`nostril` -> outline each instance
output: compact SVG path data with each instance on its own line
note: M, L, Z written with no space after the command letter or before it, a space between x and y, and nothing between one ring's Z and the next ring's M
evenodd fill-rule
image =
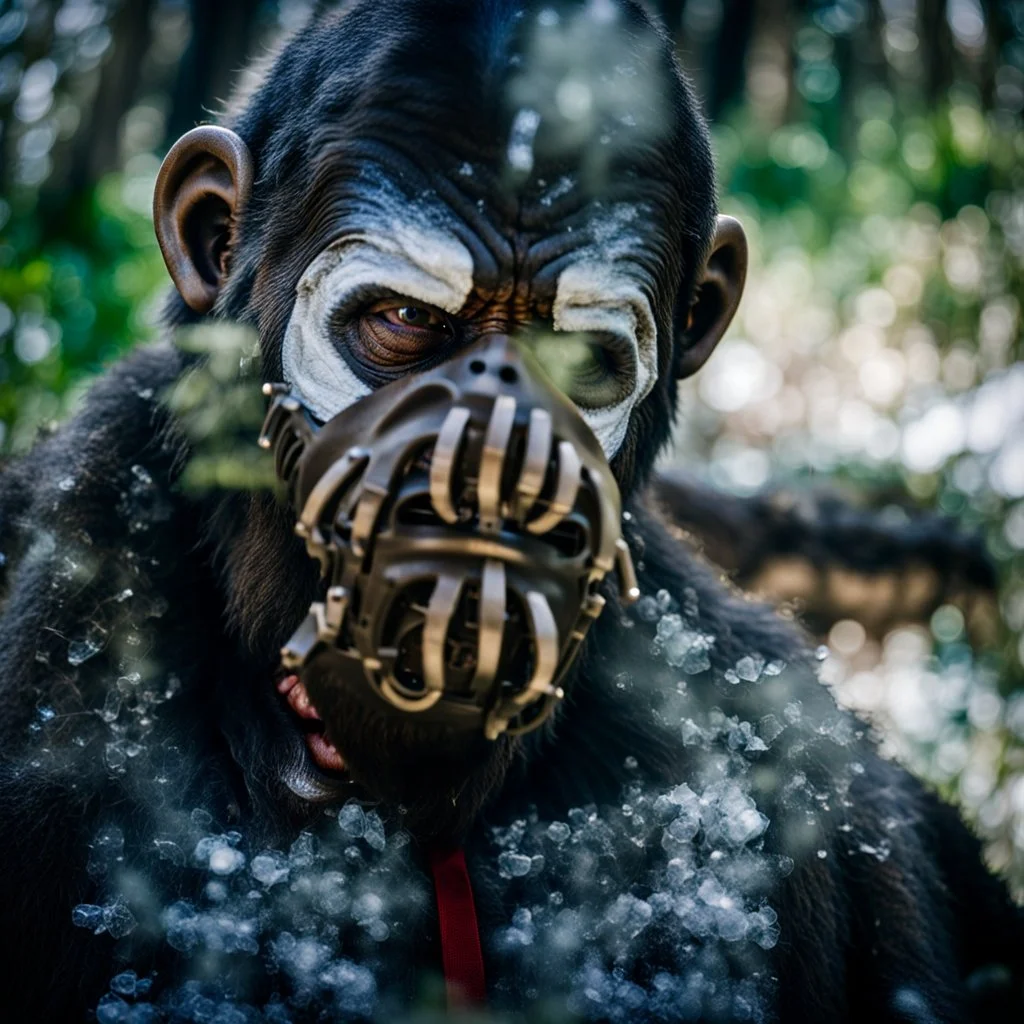
M499 377L504 383L513 384L518 381L518 374L514 367L507 365L503 365L499 371Z
M475 359L470 362L469 367L470 371L475 374L482 374L486 368L485 363L481 360Z

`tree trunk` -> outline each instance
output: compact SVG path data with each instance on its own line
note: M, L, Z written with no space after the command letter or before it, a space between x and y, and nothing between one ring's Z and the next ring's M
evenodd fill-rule
M116 12L110 24L113 40L113 49L102 70L99 88L86 121L78 130L68 182L72 190L87 187L118 166L121 121L136 100L143 62L151 41L151 18L155 0L124 0Z
M175 139L221 108L228 99L235 81L250 55L260 0L219 0L215 5L203 0L191 0L192 39L182 59L173 93L167 128L167 144L171 144Z

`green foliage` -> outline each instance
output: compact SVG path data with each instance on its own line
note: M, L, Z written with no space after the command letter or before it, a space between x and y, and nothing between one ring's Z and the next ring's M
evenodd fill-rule
M255 445L266 410L259 382L259 338L249 329L233 325L219 324L179 330L174 341L183 350L202 357L181 379L165 399L188 438L193 454L183 472L182 486L196 494L216 488L253 490L278 488L273 459Z
M64 416L74 406L88 380L132 345L153 337L158 296L168 279L155 241L148 209L152 176L121 173L107 176L97 186L66 201L36 201L32 194L17 195L0 209L7 216L0 237L0 398L3 447L10 452L30 446L38 429Z

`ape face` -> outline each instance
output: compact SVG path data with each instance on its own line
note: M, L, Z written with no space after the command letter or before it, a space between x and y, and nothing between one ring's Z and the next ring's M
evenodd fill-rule
M745 242L736 222L714 218L714 191L706 132L662 35L632 3L597 0L564 4L437 2L366 2L321 15L283 49L255 92L241 101L231 128L200 128L179 140L162 167L155 199L156 230L175 284L191 314L224 316L254 324L260 333L264 379L284 382L321 424L400 377L428 372L493 336L509 336L545 380L572 402L599 442L625 497L642 482L669 430L677 378L697 370L721 337L737 304L745 268ZM473 813L501 778L516 743L459 735L415 717L391 718L347 691L324 708L329 742L315 732L307 743L314 763L328 775L346 770L373 795L406 804L437 824L441 808L461 801L460 818ZM226 584L237 630L257 653L275 649L300 619L309 601L310 569L281 516L254 501L228 563ZM310 705L306 678L284 677L278 686L300 723L320 718Z

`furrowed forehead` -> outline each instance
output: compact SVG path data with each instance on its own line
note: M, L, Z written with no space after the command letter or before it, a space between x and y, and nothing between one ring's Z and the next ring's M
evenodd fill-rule
M431 159L416 163L378 138L365 138L345 152L345 167L327 166L317 177L299 218L280 207L276 215L310 225L299 237L293 234L282 257L294 259L295 283L324 250L341 238L373 236L378 247L429 275L450 281L452 293L465 293L467 274L477 295L483 298L507 291L510 282L550 298L554 289L554 278L567 261L583 257L603 261L651 282L650 268L664 255L663 234L651 227L666 221L646 199L636 177L613 192L614 198L593 198L574 173L553 171L537 178L535 195L510 203L500 181L500 169L487 159L463 159L458 151L439 145L432 146ZM448 312L455 313L450 301L431 301ZM410 294L426 302L424 295Z
M431 166L412 167L400 157L388 162L369 162L327 183L318 204L344 210L330 237L322 236L318 250L345 233L371 231L390 238L390 245L406 254L410 261L430 270L453 254L452 240L470 252L476 285L497 284L491 279L498 272L526 275L575 251L605 262L646 264L666 234L659 227L659 202L652 202L645 180L634 177L596 198L573 173L553 171L536 179L533 194L510 201L500 179L501 167L484 160L461 159L454 152L437 152Z
M432 301L448 312L457 313L473 287L474 259L464 240L466 232L446 204L431 190L421 189L417 195L404 191L380 172L365 172L360 177L344 231L339 234L339 242L364 242L379 251L387 265L413 279L436 282L438 301Z
M652 283L646 269L652 245L643 228L653 214L644 204L591 202L568 218L553 217L548 232L535 229L518 236L514 227L500 227L484 199L474 204L471 224L454 212L435 189L421 188L414 194L401 188L377 170L360 175L358 195L348 205L346 216L300 274L298 294L322 287L354 293L369 283L435 306L453 315L460 313L471 295L506 289L514 282L532 286L535 278L548 281L536 290L553 298L555 287L574 304L584 291L589 301L599 301L602 288L613 297L628 280L632 290L650 292ZM499 245L481 245L481 235L499 238ZM563 196L572 189L563 180L559 188ZM589 268L583 278L577 268ZM564 273L573 266L577 273Z

